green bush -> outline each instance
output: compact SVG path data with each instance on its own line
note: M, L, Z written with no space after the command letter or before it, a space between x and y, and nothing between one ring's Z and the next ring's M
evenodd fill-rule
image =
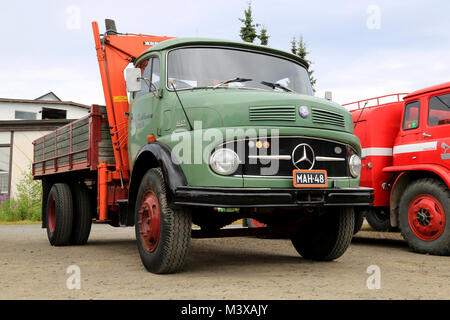
M8 199L2 202L0 206L0 221L14 222L15 221L41 221L41 212L42 194L41 181L33 180L30 169L29 172L24 175L17 185L17 193L15 198Z

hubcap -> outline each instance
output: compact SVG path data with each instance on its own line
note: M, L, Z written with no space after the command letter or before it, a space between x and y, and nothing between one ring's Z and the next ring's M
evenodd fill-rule
M139 212L139 229L141 242L144 249L148 252L153 252L157 247L159 241L161 224L161 220L159 202L157 197L154 192L150 191L144 195L141 206Z
M410 228L417 237L425 241L433 241L441 236L445 227L445 212L439 201L434 197L430 195L419 195L410 204L408 210L408 220Z
M53 197L50 202L48 218L48 226L51 233L53 233L55 229L56 212L55 207L55 200Z

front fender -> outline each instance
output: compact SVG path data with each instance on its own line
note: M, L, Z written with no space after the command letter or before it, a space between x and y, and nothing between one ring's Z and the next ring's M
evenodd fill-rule
M135 204L138 191L143 177L148 170L152 168L160 167L162 171L167 189L167 196L169 201L175 193L176 189L182 186L187 186L187 181L180 165L173 162L172 160L170 148L165 144L156 141L144 146L139 152L134 163L131 174L128 204Z

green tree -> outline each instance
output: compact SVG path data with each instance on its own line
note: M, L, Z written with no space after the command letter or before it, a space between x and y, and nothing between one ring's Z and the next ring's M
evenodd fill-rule
M243 41L253 43L256 37L257 38L258 37L256 28L260 25L258 24L253 23L252 10L251 6L251 2L249 2L248 7L248 9L244 11L245 17L244 19L240 18L238 19L244 24L241 28L240 32L240 36Z
M296 55L297 55L297 44L296 39L294 36L293 39L291 42L291 52Z
M270 37L267 33L267 29L264 27L263 27L260 32L260 35L258 35L259 40L261 41L261 45L268 45L268 41Z
M295 36L293 39L291 43L291 51L292 53L297 55L304 60L310 65L314 63L306 58L310 54L307 50L307 48L302 35L300 35L299 40L297 43ZM315 93L315 91L314 87L316 83L316 80L313 75L314 71L309 68L308 71L309 77L314 91Z
M17 190L16 197L8 199L2 202L0 206L0 221L39 221L41 218L41 207L42 199L41 182L32 179L31 169L27 172L26 172L16 186Z

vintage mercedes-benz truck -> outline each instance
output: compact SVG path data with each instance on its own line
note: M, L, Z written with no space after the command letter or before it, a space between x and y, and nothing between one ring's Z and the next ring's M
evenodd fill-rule
M283 232L290 237L295 248L305 259L330 260L338 258L346 251L352 239L355 218L354 207L372 205L373 189L359 187L361 149L359 140L353 133L353 121L350 113L336 103L314 97L307 70L307 63L295 55L268 47L238 42L195 38L183 39L118 33L112 20L107 22L107 29L104 35L99 34L97 22L92 23L107 108L93 105L91 114L35 141L33 172L35 178L43 181L43 223L52 245L85 244L88 238L92 221L118 226L135 226L138 249L143 263L148 270L155 273L176 272L182 268L191 238L243 236ZM223 228L242 218L253 218L267 225L263 228Z

